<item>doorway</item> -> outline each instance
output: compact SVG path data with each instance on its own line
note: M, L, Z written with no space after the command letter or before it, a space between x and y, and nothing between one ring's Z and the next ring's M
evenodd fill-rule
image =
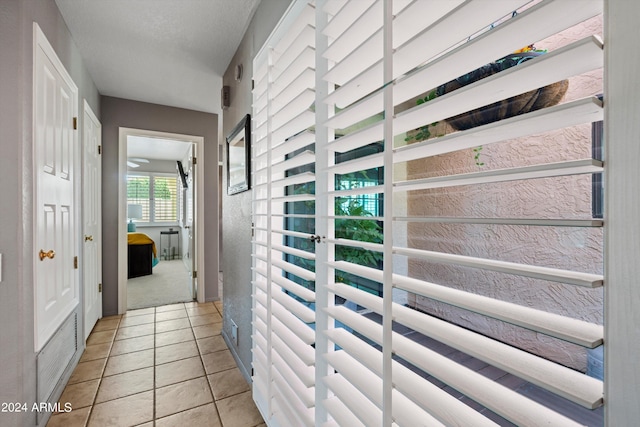
M202 149L203 137L135 129L120 128L119 191L119 223L118 268L119 312L124 314L127 310L193 300L204 301L204 289L198 286L198 266L202 265L200 254L203 240L198 226L199 210L202 190L198 183L202 181L202 168L196 164L197 154Z

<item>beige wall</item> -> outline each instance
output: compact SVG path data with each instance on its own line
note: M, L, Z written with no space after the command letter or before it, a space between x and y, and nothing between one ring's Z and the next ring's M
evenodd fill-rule
M407 231L409 247L593 273L602 273L602 229L490 225L409 223ZM446 189L410 192L407 199L408 215L441 216L535 218L591 218L591 175L457 187ZM432 264L412 259L408 261L409 276L487 296L602 324L603 289L590 289L468 268ZM481 150L481 160L486 165L476 166L472 149L410 162L406 165L408 179L554 162L591 157L591 124L585 124L566 129L489 145ZM586 368L586 351L580 347L489 318L414 295L409 295L410 304L437 316L580 370ZM601 18L598 17L537 43L536 47L552 50L594 33L601 34ZM602 93L602 74L600 70L572 78L563 102ZM443 132L452 131L442 124Z

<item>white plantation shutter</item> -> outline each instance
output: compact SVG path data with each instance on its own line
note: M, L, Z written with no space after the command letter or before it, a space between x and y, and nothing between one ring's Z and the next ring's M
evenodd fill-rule
M174 222L178 221L178 181L177 177L167 177L153 176L154 186L154 200L153 198L155 221L158 222Z
M603 404L603 382L583 373L587 351L602 345L603 221L591 216L591 174L603 172L603 160L591 158L590 123L603 120L602 86L603 46L597 23L603 7L601 0L560 1L492 0L446 1L404 0L296 1L254 61L253 149L254 209L254 397L269 425L411 426L424 425L581 425L563 407L565 401L581 406L586 415ZM446 119L568 79L570 88L559 103L457 131ZM447 93L436 89L535 42L537 48L549 46L548 52ZM541 391L547 402L483 373L492 370ZM471 360L487 368L478 372Z
M253 361L254 397L262 412L270 414L281 425L313 425L315 402L314 346L315 342L315 273L313 267L315 247L310 237L315 234L314 188L315 175L311 166L315 165L314 133L306 131L314 125L315 115L312 106L315 100L315 15L313 6L302 4L293 7L288 24L279 37L272 37L271 42L254 61L254 87L252 163L254 216L253 333Z

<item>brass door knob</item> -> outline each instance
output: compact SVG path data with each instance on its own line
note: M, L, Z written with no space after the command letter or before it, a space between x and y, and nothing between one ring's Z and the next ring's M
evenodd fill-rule
M86 236L85 234L85 242L88 241L93 241L93 237L92 235Z
M55 252L54 250L50 250L46 252L45 251L41 249L39 252L39 257L42 262L45 258L53 259L55 256Z

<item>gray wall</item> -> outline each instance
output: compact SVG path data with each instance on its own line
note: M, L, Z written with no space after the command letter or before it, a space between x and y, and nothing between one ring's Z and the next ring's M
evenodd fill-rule
M210 301L218 299L218 223L219 219L218 210L218 116L214 114L110 97L101 97L103 160L102 168L103 244L103 316L109 316L118 313L118 197L119 127L201 136L204 138L204 161L205 165L204 180L205 196L203 201L205 214L204 222L206 269L205 298Z
M230 196L226 195L226 171L223 175L223 249L223 293L224 317L223 334L227 337L231 336L231 319L239 326L237 347L227 340L236 357L245 376L250 376L251 367L251 221L252 208L250 191ZM245 34L241 43L223 77L223 84L231 87L231 106L223 112L223 133L225 137L247 113L251 113L252 97L251 91L252 63L253 59L290 4L292 0L270 0L261 2ZM235 82L234 73L238 64L243 64L244 76L240 82Z
M30 404L36 400L36 355L33 349L33 270L34 250L32 242L33 213L32 198L32 67L33 21L38 23L79 89L79 129L82 129L82 101L85 97L96 114L100 118L99 94L83 63L78 50L53 0L0 0L0 7L0 144L0 181L3 191L3 200L0 204L0 252L2 256L2 280L0 284L0 387L0 402L26 402ZM36 425L36 413L29 412L20 414L0 413L0 423L3 427ZM79 330L78 351L71 366L75 365L82 351L82 303L77 308ZM63 384L59 384L53 395L61 393ZM66 382L70 373L68 369L61 381ZM81 286L80 302L83 296Z

